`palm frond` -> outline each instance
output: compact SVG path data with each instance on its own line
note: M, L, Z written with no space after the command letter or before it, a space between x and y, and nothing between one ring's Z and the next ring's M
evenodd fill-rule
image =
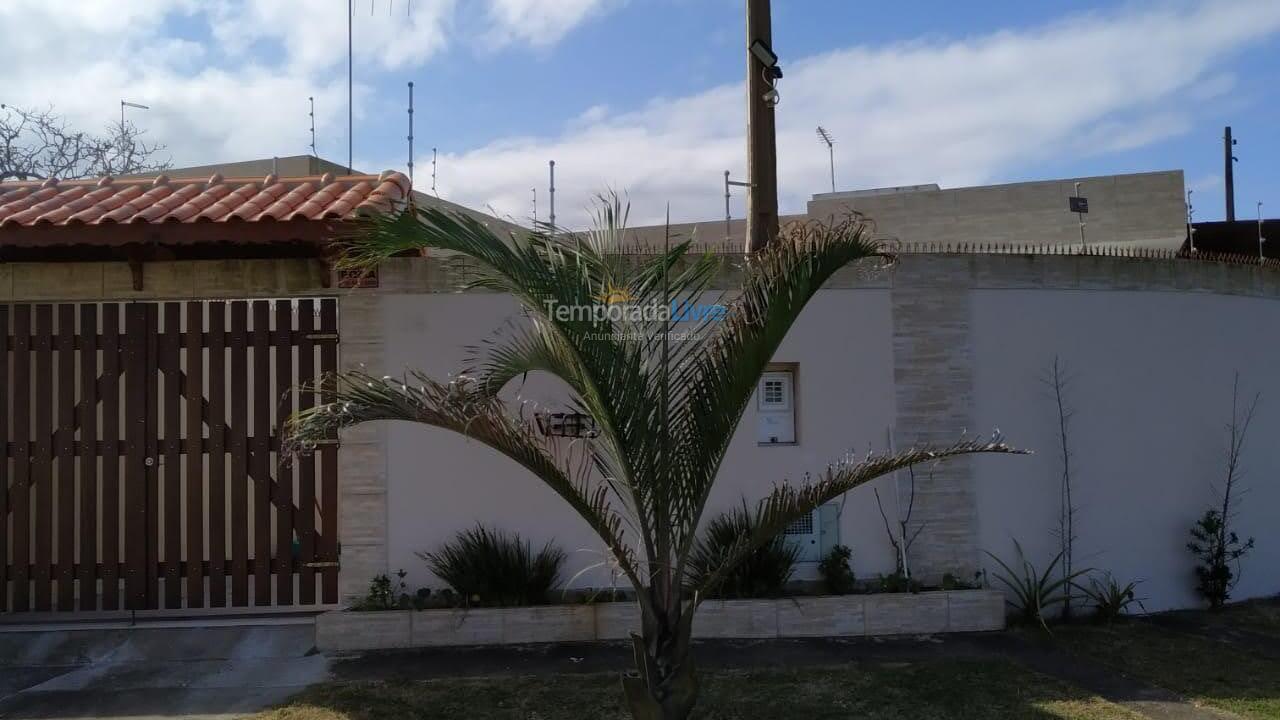
M530 421L509 412L497 398L474 390L473 383L464 378L444 385L416 371L399 380L388 377L379 378L361 371L350 371L323 377L314 388L333 395L333 400L295 414L286 422L281 455L309 452L340 430L369 421L388 420L410 421L450 430L487 445L519 463L558 494L593 528L616 558L622 571L635 583L640 575L634 552L624 539L625 519L612 508L610 485L591 481L588 468L576 467L557 444L559 439L541 436Z
M734 551L726 554L726 560L720 572L713 573L696 589L695 602L701 601L737 563L756 549L769 542L794 522L806 516L819 506L879 477L923 462L936 462L959 456L981 453L1020 454L1024 453L1007 444L998 433L986 438L965 438L949 446L940 448L922 447L891 454L871 454L860 460L847 458L828 467L815 482L800 486L782 483L760 502L755 513L755 527L749 535L745 535Z

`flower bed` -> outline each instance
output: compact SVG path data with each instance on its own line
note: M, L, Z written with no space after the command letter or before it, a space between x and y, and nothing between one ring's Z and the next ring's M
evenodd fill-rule
M696 614L693 636L700 638L764 638L849 637L1000 630L1005 626L1004 596L998 591L985 589L908 593L799 597L764 600L705 601ZM631 632L639 630L639 608L634 602L502 608L374 611L335 611L319 616L317 623L317 647L328 652L440 646L493 645L626 639Z

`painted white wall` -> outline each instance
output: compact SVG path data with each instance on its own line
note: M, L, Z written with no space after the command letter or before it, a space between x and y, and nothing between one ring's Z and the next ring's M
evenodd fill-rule
M1014 557L1012 538L1020 540L1032 562L1043 568L1057 552L1056 535L1061 467L1056 409L1043 380L1057 354L1073 378L1066 394L1075 411L1070 431L1077 520L1076 565L1112 571L1120 580L1144 579L1139 591L1150 611L1195 605L1193 561L1185 547L1191 525L1215 499L1212 483L1221 481L1225 472L1226 424L1230 421L1232 373L1240 371L1242 396L1263 395L1244 453L1245 487L1236 524L1242 536L1257 536L1257 549L1244 560L1242 579L1234 595L1238 598L1280 593L1280 442L1280 374L1275 373L1280 354L1280 300L1186 292L1046 290L975 290L972 299L975 417L979 428L1001 427L1013 444L1036 451L1032 457L981 457L975 462L981 547L1008 561ZM996 565L984 556L988 571Z
M756 446L754 403L735 436L709 506L720 510L739 502L744 495L752 502L784 478L799 480L805 472L817 473L844 452L882 448L894 413L890 306L888 289L835 289L822 291L804 312L774 360L797 363L798 443L793 446ZM415 553L433 549L475 523L517 531L537 545L553 539L570 555L565 574L571 576L602 561L603 547L586 524L530 474L486 448L453 433L396 422L388 426L389 565L392 570L405 569L409 585L440 586ZM394 295L385 305L388 368L420 368L438 378L458 369L469 346L481 341L506 322L519 320L516 304L506 296L482 293ZM854 548L855 571L864 576L893 570L893 557L869 486L849 494L842 517L841 540ZM562 396L549 378L531 378L521 391L522 397L546 403ZM599 587L610 584L609 572L598 568L578 576L573 585ZM816 564L800 568L798 578L816 577ZM894 511L892 491L881 491L890 513Z

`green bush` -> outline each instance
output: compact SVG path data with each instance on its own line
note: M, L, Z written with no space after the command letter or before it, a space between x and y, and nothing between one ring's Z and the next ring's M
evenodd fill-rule
M1088 586L1078 583L1074 584L1094 603L1095 619L1100 622L1108 623L1127 613L1133 604L1145 611L1142 599L1136 596L1136 587L1143 581L1137 580L1122 585L1107 571L1101 580L1095 577L1090 577Z
M714 598L764 598L782 596L786 583L791 579L799 554L799 548L787 543L781 534L750 554L727 574L724 579L709 595ZM689 557L687 586L696 586L714 570L721 567L734 545L757 525L754 514L745 504L741 507L721 514L710 521Z
M837 545L823 558L819 565L819 572L823 582L825 592L834 595L842 595L854 592L856 584L856 579L851 564L852 549L847 546L843 545Z
M402 568L397 574L397 581L392 581L388 575L383 574L375 576L371 581L365 596L354 604L352 609L360 611L371 611L394 610L398 608L397 596L406 588L404 580L407 574Z
M466 606L515 606L547 604L551 590L558 585L562 566L566 557L564 552L549 541L535 556L530 545L517 534L489 530L478 524L474 529L463 531L436 552L419 554L427 563L432 572L444 581Z

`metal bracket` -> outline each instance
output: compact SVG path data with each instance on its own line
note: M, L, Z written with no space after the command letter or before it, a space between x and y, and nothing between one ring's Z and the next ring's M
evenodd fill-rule
M308 334L304 336L305 339L313 341L335 341L339 340L339 335L335 333L314 333L312 334Z
M304 563L304 568L317 569L340 568L340 563L335 561L321 561L317 562Z

